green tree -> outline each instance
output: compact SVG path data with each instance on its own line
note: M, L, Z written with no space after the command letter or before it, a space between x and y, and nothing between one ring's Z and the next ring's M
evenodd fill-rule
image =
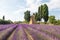
M0 19L0 24L9 24L14 23L10 20L4 20Z
M40 14L42 19L44 15L43 14L43 5L41 5L40 10Z
M43 11L42 16L43 14L43 18L45 22L45 24L48 20L48 13L49 15L48 11L48 7L45 3L43 6L43 10L41 11Z
M38 20L36 21L41 21L42 15L42 14L41 10L42 12L41 7L38 7L38 11L37 16Z
M55 22L55 16L50 16L49 19L49 23L54 24Z
M35 20L38 21L38 13L36 11L35 16Z
M5 16L3 16L3 20L5 20Z
M56 25L60 25L60 20L56 20L56 24L55 22Z
M24 12L24 17L25 21L29 22L30 20L30 11L26 10L28 11Z
M44 19L45 23L48 21L48 13L49 15L48 11L48 7L45 3L43 6L42 4L39 8L38 6L38 14L37 12L38 17L37 17L40 22L42 18Z

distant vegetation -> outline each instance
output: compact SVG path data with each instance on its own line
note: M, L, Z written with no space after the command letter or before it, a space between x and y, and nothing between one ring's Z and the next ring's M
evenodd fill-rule
M14 23L10 20L4 20L0 19L0 24L9 24Z
M14 24L24 23L23 22L23 21L15 21Z
M41 21L42 17L43 18L45 23L47 23L48 19L48 14L49 14L48 10L48 6L45 4L43 5L42 5L38 7L38 12L34 13L35 17L36 22L37 21ZM29 22L30 20L30 11L27 11L23 13L25 14L24 17L25 21Z
M56 20L55 17L56 16L49 16L49 23L52 24L56 25L60 25L60 20Z
M49 16L49 12L47 4L45 4L38 7L38 12L33 13L35 16L36 23L41 24L39 23L48 24L60 25L60 20L56 20L55 17L56 16ZM24 12L24 18L26 23L29 23L31 15L30 17L30 11L26 10L28 11ZM41 22L41 20L43 17L44 22Z
M24 12L25 15L24 16L25 21L29 22L30 20L30 11L26 10L28 11Z
M55 17L56 16L49 16L49 12L47 4L45 4L38 7L38 12L33 13L34 16L35 14L35 18L36 24L49 24L60 25L60 20L56 20ZM24 17L25 21L15 21L14 23L16 24L23 23L27 23L28 24L30 20L31 14L30 16L30 11L28 10L24 12ZM0 18L0 24L9 24L13 23L11 20L5 20L5 16L3 16L1 20ZM42 18L44 21L45 22L41 22Z
M0 19L0 24L9 24L14 23L10 20L5 20L5 16L3 16L3 19Z

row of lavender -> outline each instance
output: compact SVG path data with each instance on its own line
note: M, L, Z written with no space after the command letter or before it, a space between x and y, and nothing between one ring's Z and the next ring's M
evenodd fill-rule
M35 31L37 35L39 33L40 36L39 36L39 39L41 37L42 40L60 40L60 26L55 25L55 26L53 25L52 27L51 25L39 25L39 24L36 25L35 23L34 25L27 25L31 27L28 27L27 29L29 28L32 31L29 33L34 32L34 30L37 30ZM36 40L34 39L34 40ZM30 28L31 28L31 29ZM35 33L34 33L35 34ZM42 38L43 38L43 39ZM40 39L39 40L40 40Z
M60 26L54 26L46 25L34 24L30 25L26 24L10 24L6 25L0 25L0 40L60 40Z
M10 24L6 25L0 25L0 40L7 40L7 39L16 28L17 26L17 24Z

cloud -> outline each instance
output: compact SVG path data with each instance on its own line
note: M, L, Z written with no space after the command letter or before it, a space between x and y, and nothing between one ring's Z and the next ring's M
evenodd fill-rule
M26 4L28 7L28 9L33 10L38 9L36 8L42 4L46 4L45 3L48 5L50 11L51 10L56 8L60 8L60 0L49 0L49 2L44 2L44 3L40 2L44 0L42 0L26 0Z
M60 9L60 5L58 4L60 4L60 0L49 0L49 2L46 2L42 3L43 0L21 0L23 1L19 0L21 1L17 0L0 0L0 15L1 13L0 17L1 19L4 14L6 17L6 19L10 19L14 21L17 20L24 20L24 13L26 10L30 10L32 15L33 13L38 11L38 7L42 4L46 4L45 3L47 4L49 8L49 12L53 10Z
M60 0L49 0L51 1L46 3L48 4L50 10L60 8Z
M36 12L38 8L39 5L41 5L41 1L40 3L41 0L26 0L26 4L27 8L26 9L31 11L32 12Z
M0 17L2 19L2 16L5 15L5 17L7 21L9 19L13 21L17 21L17 20L24 20L21 17L22 17L23 14L22 13L23 12L23 9L21 8L23 6L19 5L18 1L19 2L19 0L0 0ZM21 18L21 19L20 18Z

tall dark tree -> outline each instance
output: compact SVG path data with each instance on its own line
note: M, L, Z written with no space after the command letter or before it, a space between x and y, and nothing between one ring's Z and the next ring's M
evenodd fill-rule
M38 12L38 13L39 20L40 22L43 17L43 5L41 5L40 7L39 5Z
M45 3L43 6L43 15L42 13L44 21L47 22L48 20L48 13L49 15L48 11L48 7Z
M38 16L38 21L41 21L42 15L41 11L41 7L38 7L38 11L37 16L38 14L37 18Z
M36 11L35 16L35 20L38 21L38 13Z
M5 20L5 16L3 16L3 20Z
M28 11L24 12L24 17L25 21L29 22L30 20L30 11L26 10Z
M41 5L40 9L40 13L42 19L43 17L43 5Z
M40 21L41 20L40 15L40 14L36 12L35 15L35 19L36 21Z

